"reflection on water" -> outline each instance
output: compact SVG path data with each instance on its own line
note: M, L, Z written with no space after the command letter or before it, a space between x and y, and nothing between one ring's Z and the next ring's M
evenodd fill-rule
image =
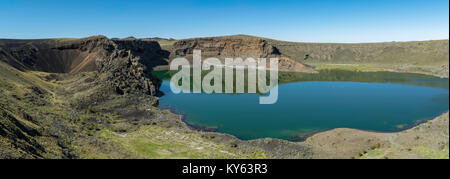
M243 139L252 139L269 137L292 140L317 131L343 127L379 131L398 131L428 120L448 110L449 94L449 85L448 80L425 75L384 72L358 72L335 70L325 70L317 74L293 73L279 72L279 101L273 105L258 105L258 94L242 94L238 95L222 94L173 94L170 89L168 80L174 72L164 71L157 71L153 74L163 80L160 88L166 95L160 98L160 108L174 108L177 113L184 114L187 123L216 129L220 132L228 133Z
M290 72L285 72L279 74L280 83L284 83L306 81L338 81L361 82L367 82L390 83L403 84L434 87L448 89L449 87L449 83L448 79L445 79L426 75L418 74L405 73L385 72L360 72L341 70L323 70L316 74L310 74Z
M279 80L279 84L293 83L296 82L319 81L330 81L365 82L390 83L413 85L433 87L438 88L449 89L449 82L448 78L440 78L427 75L408 73L384 72L360 72L344 70L321 70L320 73L315 73L311 74L309 73L287 72L279 72L278 78ZM170 81L171 77L177 72L175 71L162 70L160 71L154 71L153 74L155 76L159 79L166 81ZM246 78L244 82L246 92L248 88L248 82ZM209 72L204 70L202 73L202 78ZM221 86L225 86L225 82L223 81L223 85ZM235 75L234 77L235 81L236 79ZM269 81L268 79L265 81ZM192 91L192 84L191 89Z

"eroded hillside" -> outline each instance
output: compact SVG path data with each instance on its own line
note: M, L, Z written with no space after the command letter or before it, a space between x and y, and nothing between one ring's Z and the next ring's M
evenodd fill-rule
M221 59L230 58L241 58L244 60L247 58L252 58L256 59L261 58L265 58L268 60L272 58L278 58L279 65L278 70L282 71L303 72L311 73L315 72L313 68L300 62L298 62L282 54L276 47L269 44L266 40L260 39L222 38L221 39L215 38L199 38L195 39L189 39L176 41L170 48L171 54L171 59L178 57L185 57L188 59L192 60L193 56L193 51L197 49L202 51L202 58L205 59L212 57Z
M366 71L390 71L420 73L435 75L445 77L449 77L449 40L444 40L405 42L369 43L353 44L325 43L306 43L281 41L259 37L243 35L215 37L174 41L161 41L165 44L163 48L176 53L177 49L180 55L185 55L184 51L190 52L188 47L198 47L214 54L219 54L226 47L223 44L229 41L264 42L265 46L277 49L276 53L305 65L314 67L317 69L325 69L332 68L353 70ZM230 50L225 50L226 55ZM235 51L234 48L226 48ZM260 55L266 53L256 53Z
M177 51L166 45L165 50L160 48L158 43L149 39L110 39L100 36L81 39L15 40L0 40L0 158L448 158L448 113L410 130L398 133L384 134L348 129L338 129L317 134L309 138L304 142L292 142L275 139L264 139L244 141L232 136L219 133L198 131L189 127L181 120L181 116L157 108L159 80L151 76L151 70L154 66L167 65L170 52ZM208 55L224 54L231 56L243 55L264 57L285 55L283 51L268 45L265 40L247 41L224 41L233 47L222 48L223 42L215 40L199 45L192 41L179 44L179 56L188 56L192 48L212 46Z

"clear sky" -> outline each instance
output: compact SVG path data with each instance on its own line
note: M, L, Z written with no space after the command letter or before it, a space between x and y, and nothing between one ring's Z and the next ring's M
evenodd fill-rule
M282 40L308 42L373 42L449 39L449 0L276 0L147 0L38 0L0 0L0 38L23 38L83 37L102 34L111 37L159 37L180 39L184 38L244 34L259 36Z

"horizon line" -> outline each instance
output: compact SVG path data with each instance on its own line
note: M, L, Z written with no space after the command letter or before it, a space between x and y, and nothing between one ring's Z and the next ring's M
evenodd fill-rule
M325 44L362 44L383 43L399 43L416 42L439 41L441 41L450 40L449 38L437 39L417 40L395 41L396 40L390 41L384 41L362 42L323 42L301 41L295 41L281 40L267 37L250 35L244 34L226 35L212 36L199 36L179 39L168 37L135 37L131 35L126 37L110 37L106 35L98 34L96 35L91 35L83 37L63 37L29 38L4 38L0 37L0 40L41 40L64 39L82 39L99 36L103 36L109 39L125 39L129 38L142 39L160 39L177 41L180 40L198 39L207 38L216 38L233 37L244 36L263 39L292 43L302 43Z

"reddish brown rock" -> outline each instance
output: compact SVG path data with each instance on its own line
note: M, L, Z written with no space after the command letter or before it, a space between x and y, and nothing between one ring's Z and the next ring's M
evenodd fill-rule
M277 70L283 71L306 72L315 72L313 68L309 66L296 61L280 53L280 52L276 47L269 44L266 40L257 38L252 38L222 37L216 38L201 38L181 40L174 43L172 48L171 59L178 57L185 57L192 61L193 51L197 49L202 50L202 60L211 57L216 57L220 59L231 58L265 58L268 60L271 58L279 58L279 69Z

